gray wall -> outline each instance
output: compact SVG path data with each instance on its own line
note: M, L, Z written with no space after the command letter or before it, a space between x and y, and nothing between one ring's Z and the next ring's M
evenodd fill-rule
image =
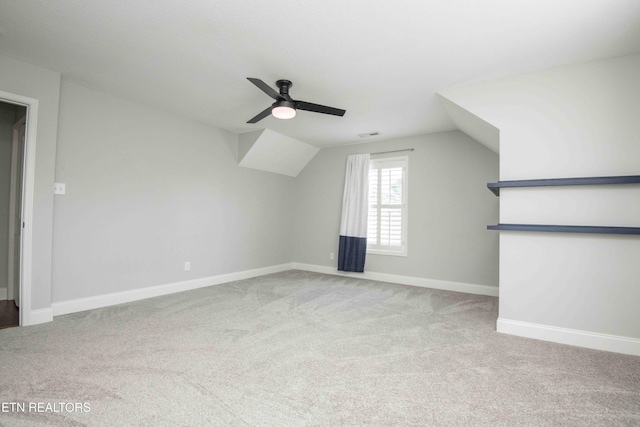
M289 226L293 220L294 178L237 167L237 136L222 130L74 84L63 80L61 88L58 151L56 163L56 182L66 183L66 195L56 196L54 234L53 301L58 302L287 263L291 261ZM184 271L184 261L191 261L191 271Z
M498 179L499 160L496 154L459 131L453 131L321 150L296 179L296 201L293 231L294 260L301 263L337 267L337 261L329 259L329 253L334 252L337 259L339 227L346 160L348 154L415 148L414 153L409 153L408 240L408 257L368 255L365 267L368 271L491 286L498 286L498 233L486 230L486 225L498 222L499 201L486 187L486 183Z
M640 147L640 54L558 68L450 89L447 95L452 101L500 129L500 179L506 180L638 175ZM636 236L602 234L503 232L500 238L500 301L498 331L638 355L640 351L640 261L640 239ZM640 227L640 185L596 186L533 187L504 189L500 197L500 218L502 223L547 224Z
M39 99L33 234L32 309L49 309L52 303L297 261L312 264L334 266L327 253L336 251L346 154L414 146L410 161L409 258L371 256L366 267L371 271L487 285L497 284L497 238L484 227L497 220L497 201L485 187L485 182L497 179L497 156L460 132L454 132L322 150L296 179L237 167L237 136L221 130L118 98L65 81L61 89L59 73L0 56L0 90ZM53 181L67 183L67 195L56 196L54 216ZM184 272L184 261L192 262L192 271Z

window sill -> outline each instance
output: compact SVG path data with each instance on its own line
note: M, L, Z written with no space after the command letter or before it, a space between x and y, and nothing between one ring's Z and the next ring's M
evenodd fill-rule
M409 255L405 252L386 251L382 250L367 250L367 255L387 255L392 256L405 257Z

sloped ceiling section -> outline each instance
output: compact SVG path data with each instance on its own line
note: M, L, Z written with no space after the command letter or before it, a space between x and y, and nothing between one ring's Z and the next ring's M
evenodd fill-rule
M267 129L239 135L238 154L239 166L296 177L313 157L317 154L319 148Z
M442 105L456 126L460 130L499 155L499 129L456 103L440 92L438 95Z

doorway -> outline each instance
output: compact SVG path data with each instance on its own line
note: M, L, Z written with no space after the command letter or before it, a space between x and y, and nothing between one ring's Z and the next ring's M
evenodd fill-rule
M26 126L27 106L2 101L0 105L0 329L20 325L21 269L22 256L23 194Z

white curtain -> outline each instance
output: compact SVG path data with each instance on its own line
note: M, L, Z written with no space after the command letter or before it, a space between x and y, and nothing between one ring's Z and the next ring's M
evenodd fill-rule
M363 272L366 255L366 245L368 210L368 182L370 155L368 154L351 155L347 157L347 161L340 231L340 237L338 263L338 270L345 271Z

